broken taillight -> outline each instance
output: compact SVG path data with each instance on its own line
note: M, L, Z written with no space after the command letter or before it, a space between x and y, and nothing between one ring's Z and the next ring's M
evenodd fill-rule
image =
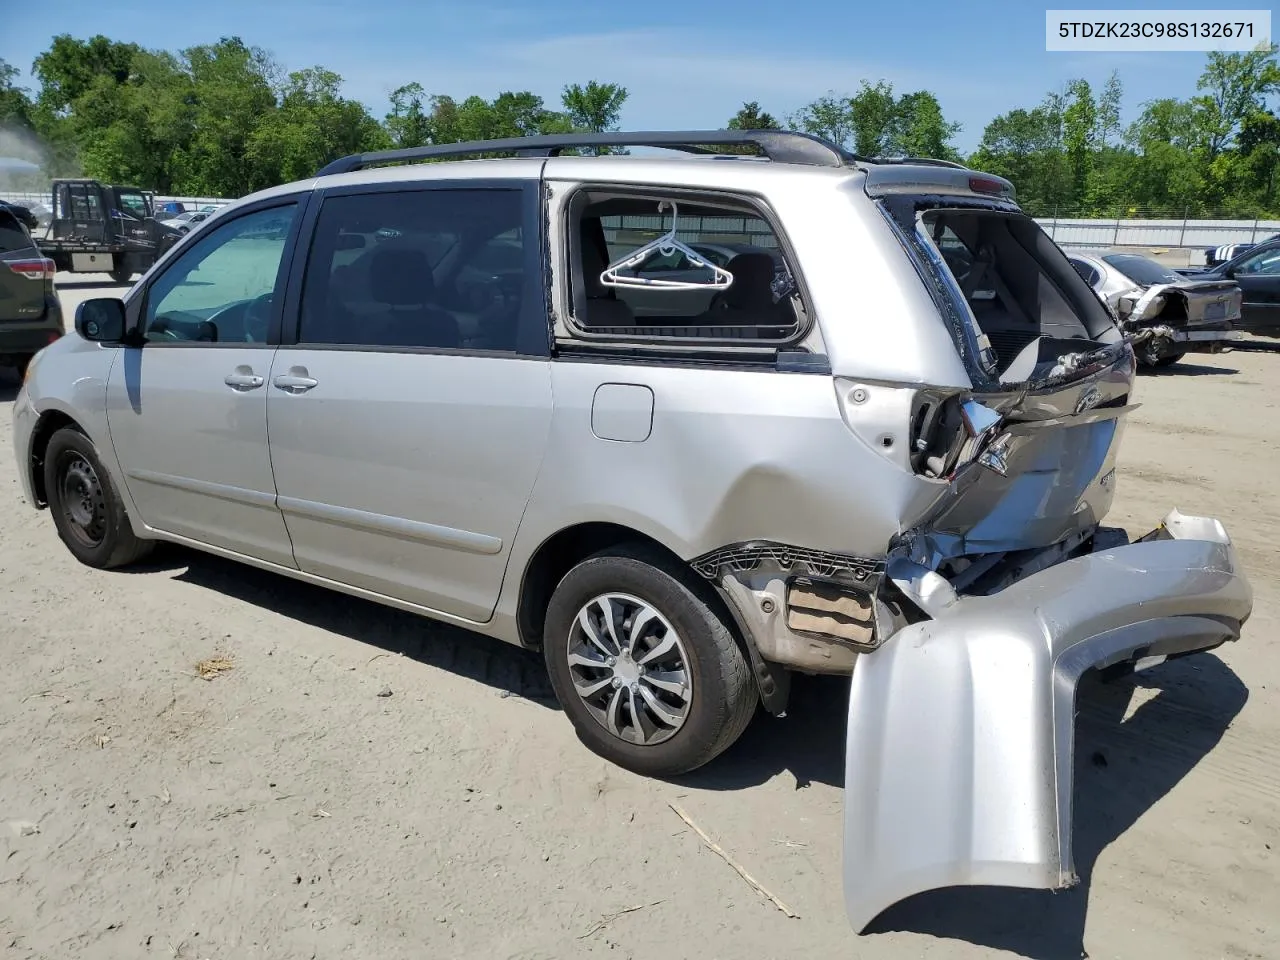
M32 280L40 280L53 279L56 272L56 266L53 260L41 257L36 258L26 258L18 260L6 261L8 267L14 273Z

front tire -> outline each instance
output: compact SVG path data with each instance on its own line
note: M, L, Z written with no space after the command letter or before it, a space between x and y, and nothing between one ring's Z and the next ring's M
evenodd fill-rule
M553 688L580 739L593 752L625 768L646 776L673 776L704 765L737 741L753 716L758 699L747 661L703 584L657 551L622 547L589 558L572 569L559 584L548 607L543 642L544 654Z
M134 534L122 501L90 440L75 427L64 427L55 432L49 441L44 458L44 474L46 497L59 537L75 558L85 565L101 569L110 569L133 563L151 551L154 542L140 539Z

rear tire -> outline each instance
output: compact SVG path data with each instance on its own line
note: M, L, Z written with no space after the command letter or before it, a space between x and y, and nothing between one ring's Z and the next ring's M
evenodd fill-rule
M126 267L117 266L110 272L110 276L115 283L120 284L127 284L131 281L133 274L133 270Z
M1167 341L1158 337L1147 340L1140 348L1137 353L1137 358L1140 365L1149 369L1160 369L1169 367L1177 363L1186 355L1186 351L1180 351L1170 352L1162 347L1172 347L1172 341Z
M12 358L13 367L20 382L25 381L26 373L33 355L19 355Z
M139 560L153 549L155 542L141 539L134 534L123 503L92 443L81 431L73 427L63 427L53 434L46 448L44 459L44 477L47 500L59 537L75 558L85 565L100 569L118 568Z
M594 556L574 567L557 586L547 610L543 647L551 682L559 701L583 743L597 755L645 776L673 776L703 766L733 744L746 729L758 703L758 695L745 657L702 583L656 550L622 546Z

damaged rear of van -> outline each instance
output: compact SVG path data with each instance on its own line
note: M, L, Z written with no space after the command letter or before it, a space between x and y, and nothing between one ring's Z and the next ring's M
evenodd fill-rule
M897 315L880 315L875 323L900 328L886 340L917 340L915 378L874 369L884 358L863 324L822 323L844 421L863 444L889 458L935 495L904 498L875 589L866 595L867 629L852 675L846 773L845 888L850 921L859 931L889 904L926 889L961 884L1062 888L1076 882L1070 847L1075 686L1086 670L1127 665L1139 668L1234 641L1251 612L1252 596L1221 523L1171 510L1154 530L1136 541L1102 524L1115 495L1117 450L1133 400L1135 356L1109 312L1043 231L1017 208L1008 182L960 168L883 164L868 171L852 204L873 211L894 240L880 252L899 301ZM784 578L771 582L785 607L798 587ZM929 325L945 329L952 350L938 350ZM904 416L910 426L900 444L894 427Z
M585 745L643 775L673 776L703 765L732 745L757 711L784 714L794 671L851 676L846 774L845 885L849 919L859 931L895 900L954 883L1058 888L1069 885L1075 686L1088 669L1141 667L1236 640L1252 608L1252 595L1222 524L1173 510L1136 542L1103 524L1115 496L1118 446L1133 403L1135 353L1111 314L1052 241L1018 208L1009 182L941 161L869 161L810 135L783 130L566 134L411 148L335 160L315 178L243 199L167 255L126 297L82 303L72 335L42 350L14 404L13 444L26 499L49 514L79 561L101 569L140 560L151 541L170 540L542 651L559 703ZM196 307L166 298L193 269L214 278L230 269L210 251L261 235L265 216L281 263L255 297ZM228 352L170 348L219 336L253 348L233 371ZM665 147L683 158L611 155L621 146ZM195 430L192 410L237 431ZM216 433L232 455L206 450ZM232 275L208 289L241 290Z
M1075 882L1071 853L1072 755L1076 683L1088 669L1142 667L1234 641L1251 611L1252 595L1222 524L1171 509L1138 541L1103 524L1115 496L1117 452L1134 399L1135 354L1109 310L1045 233L1018 208L1010 182L937 161L872 162L847 156L761 164L755 160L551 159L546 168L550 231L570 238L550 261L580 294L553 301L556 358L551 367L557 409L591 411L593 425L631 389L632 442L577 448L571 421L558 428L521 527L551 543L567 516L627 526L667 548L713 586L748 657L759 700L775 716L785 712L791 672L851 675L846 776L845 882L849 920L860 931L885 907L916 892L957 884L1060 888ZM695 270L619 281L611 271L644 258L645 248L615 240L639 212L672 231L653 242L670 251L711 222L735 244L772 234L761 290L757 325L716 326L729 311L696 313ZM598 665L573 681L597 696L606 720L572 719L591 748L645 773L659 772L645 729L619 750L595 728L627 725L630 676ZM550 618L541 640L555 681L558 640L562 619ZM735 259L705 283L741 284ZM579 667L597 655L580 646L569 661ZM704 762L737 737L735 731L696 761ZM652 218L677 204L686 220ZM637 620L604 618L624 633ZM573 703L574 687L560 683L561 702Z

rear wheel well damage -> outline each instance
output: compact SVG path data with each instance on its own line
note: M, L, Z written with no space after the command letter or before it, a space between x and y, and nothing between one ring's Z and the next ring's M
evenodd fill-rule
M40 416L32 436L30 456L24 467L28 472L37 505L42 508L48 505L48 498L44 480L44 458L50 438L61 428L68 427L84 432L80 425L72 418L66 414L56 410L46 412Z
M624 547L651 550L667 561L670 568L685 572L684 582L720 616L747 657L757 689L766 708L776 716L785 712L790 676L782 667L764 661L739 617L720 591L671 550L655 539L626 526L602 522L592 522L569 527L548 538L535 552L527 564L522 581L517 611L517 625L522 646L541 649L548 603L560 582L573 567L595 554Z

